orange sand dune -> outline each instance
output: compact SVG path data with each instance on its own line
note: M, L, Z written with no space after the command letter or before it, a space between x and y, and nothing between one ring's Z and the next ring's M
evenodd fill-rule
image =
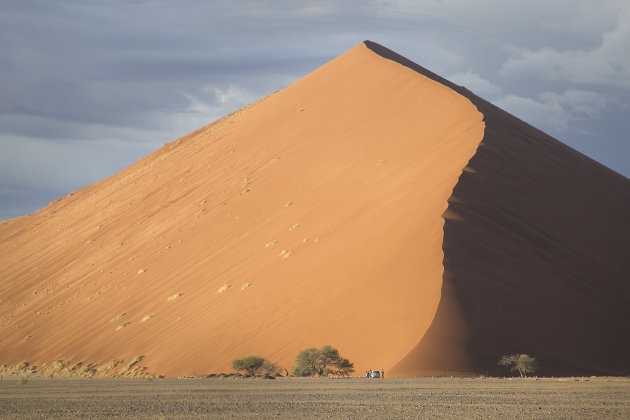
M141 355L152 373L173 376L229 371L232 359L257 353L289 369L299 349L330 343L354 363L358 373L377 367L399 376L493 373L499 356L506 352L528 352L538 356L546 372L627 373L630 365L629 320L630 182L471 94L368 40L285 89L170 144L114 176L62 198L36 214L0 223L0 363L32 362L40 366L58 359L98 363Z
M141 355L152 372L171 375L229 371L232 359L256 353L290 369L300 348L332 344L362 372L370 368L389 369L412 350L432 322L439 301L442 273L443 211L460 174L483 137L482 116L470 101L448 88L376 54L361 44L278 93L170 144L118 174L57 201L36 214L2 223L0 361L8 364L26 359L40 365L57 359L98 362Z

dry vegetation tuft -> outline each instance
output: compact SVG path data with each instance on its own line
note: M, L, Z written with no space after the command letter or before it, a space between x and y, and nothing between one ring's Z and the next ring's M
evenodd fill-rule
M118 331L124 328L131 323L129 321L125 321L127 322L124 322L120 324L116 327L115 331Z
M0 376L29 378L32 377L45 377L49 378L58 377L85 377L89 378L98 377L117 377L140 378L150 378L154 377L147 372L148 368L139 364L145 356L137 356L117 371L117 367L124 363L121 359L114 359L100 365L90 363L78 362L72 363L61 360L57 360L48 365L44 365L43 369L38 370L37 366L32 365L28 362L23 362L12 366L0 365Z
M280 252L279 256L281 259L285 259L290 257L293 253L293 252L289 250L284 249Z
M184 294L182 293L177 293L167 298L167 301L173 301L179 298Z

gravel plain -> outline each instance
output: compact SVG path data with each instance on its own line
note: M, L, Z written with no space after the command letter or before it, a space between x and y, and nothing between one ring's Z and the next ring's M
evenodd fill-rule
M107 379L29 378L26 384L15 378L5 378L0 383L0 419L29 418L153 418L324 418L347 419L481 418L488 419L513 418L542 419L561 419L630 418L630 378L527 378L523 379L475 378L446 378L382 379L278 378L274 380L230 378L220 379Z

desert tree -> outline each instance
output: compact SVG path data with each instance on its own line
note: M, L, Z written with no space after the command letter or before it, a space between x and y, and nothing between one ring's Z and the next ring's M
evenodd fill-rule
M512 372L518 371L521 378L529 374L534 374L539 366L537 359L529 355L525 354L512 354L502 356L498 363L499 365L509 367Z
M299 376L305 376L322 375L323 369L320 363L319 359L320 351L316 348L311 348L302 350L297 354L295 366L292 367L292 373Z
M266 360L263 358L256 356L248 356L242 359L237 359L233 360L232 364L232 368L237 371L244 371L248 374L252 376L257 376L258 372L262 370L265 364Z
M325 345L321 349L311 348L300 351L296 358L296 363L291 370L295 375L302 376L326 376L330 374L342 376L346 376L354 371L354 365L349 360L344 358L339 354L338 350L329 345Z
M266 376L276 376L280 375L281 369L281 367L267 360L265 360L262 366L262 370Z

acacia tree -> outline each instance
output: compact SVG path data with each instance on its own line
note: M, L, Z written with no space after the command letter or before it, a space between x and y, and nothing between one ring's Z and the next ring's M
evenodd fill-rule
M237 371L244 371L251 376L255 376L263 367L266 361L265 359L260 357L254 356L248 356L242 359L237 359L233 360L232 364L232 368Z
M263 358L256 356L248 356L242 359L235 359L232 363L232 368L237 371L244 371L251 376L263 375L272 376L279 374L281 370L279 366Z
M275 376L280 375L281 370L280 366L277 365L267 360L265 360L263 364L262 369L265 375L270 376Z
M514 354L510 355L505 355L500 359L498 363L499 365L509 367L511 372L518 371L521 378L529 374L533 374L538 369L539 365L537 359L533 357L526 354Z
M305 376L322 375L323 369L319 360L320 351L316 348L311 348L300 351L296 358L295 366L292 367L292 372L299 376Z
M328 345L324 345L321 349L311 348L300 351L296 358L296 363L292 370L293 373L299 376L326 376L330 374L342 376L346 376L354 371L354 365L347 359L340 356L338 350Z

